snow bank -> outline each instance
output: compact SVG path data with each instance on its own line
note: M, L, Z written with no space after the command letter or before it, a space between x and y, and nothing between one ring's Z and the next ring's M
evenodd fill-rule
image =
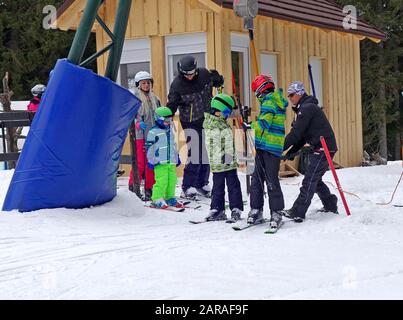
M126 190L126 180L119 180L118 198L104 206L81 210L44 210L30 214L8 213L0 212L0 299L237 299L373 299L403 299L403 208L396 208L393 204L403 204L403 184L398 190L392 205L380 206L375 202L388 202L402 171L402 162L393 162L386 166L338 170L343 189L358 196L346 195L353 216L347 218L342 207L340 216L314 213L321 205L319 199L315 198L306 222L302 224L287 223L275 236L264 235L265 226L258 226L242 232L235 232L225 223L212 223L194 226L187 222L191 219L202 219L207 212L189 210L185 213L171 213L144 208L137 198ZM302 177L281 180L287 207L291 206L297 195ZM0 204L4 199L12 172L4 171L0 173ZM333 182L329 171L325 177L326 181Z

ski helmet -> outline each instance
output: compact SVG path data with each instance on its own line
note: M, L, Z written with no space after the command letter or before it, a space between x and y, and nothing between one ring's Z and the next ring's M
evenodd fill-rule
M256 97L260 98L267 91L275 88L275 85L273 80L271 76L260 75L255 78L255 79L252 84L252 91L256 93Z
M31 90L32 95L36 97L39 96L40 96L45 92L46 88L46 86L41 84L37 84L39 85L35 85Z
M191 75L196 73L197 69L197 61L195 57L190 55L187 55L179 60L178 65L178 72L183 75Z
M167 107L163 106L160 107L155 110L155 119L157 124L162 127L166 127L164 123L167 119L168 118L172 118L173 116L172 110Z
M232 97L226 94L219 94L212 98L211 106L213 110L217 110L223 113L227 112L231 113L235 106L235 103Z
M135 76L135 86L138 87L139 87L140 83L140 81L147 80L151 81L152 85L153 83L153 78L150 73L149 73L145 71L139 71Z

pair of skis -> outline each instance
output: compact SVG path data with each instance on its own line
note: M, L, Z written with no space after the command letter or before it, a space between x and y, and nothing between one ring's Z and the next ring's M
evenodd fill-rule
M231 228L235 231L242 231L270 222L270 220L269 219L265 219L260 222L255 224L247 224L243 226L236 225ZM279 226L275 227L269 227L269 229L264 233L267 234L274 234L284 225L284 221L282 221ZM202 224L212 222L220 222L218 221L213 221L204 220L200 221L188 221L192 224L197 224L195 225ZM238 222L239 221L243 220L243 219L235 221L231 219L229 220L222 220L229 224L233 224Z
M155 206L151 203L146 203L144 206L147 208L155 209L160 210L176 212L186 212L184 211L188 208L192 208L188 206L192 203L189 201L185 202L180 202L178 203L182 206L180 207L174 207L170 206L166 208L160 208Z
M240 226L233 226L233 230L238 231L242 231L264 224L269 223L270 221L269 219L265 219L260 222L255 224L248 224L242 227ZM284 225L284 221L281 221L280 225L279 225L276 227L274 227L270 226L268 230L264 232L266 233L264 234L274 234Z

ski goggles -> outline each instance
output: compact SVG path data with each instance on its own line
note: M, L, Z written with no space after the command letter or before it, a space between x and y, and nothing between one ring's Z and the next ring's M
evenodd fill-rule
M195 74L197 70L198 69L194 69L189 71L182 70L182 72L184 75L191 76Z
M157 117L156 120L162 123L164 122L167 123L172 124L173 122L173 118L171 117Z

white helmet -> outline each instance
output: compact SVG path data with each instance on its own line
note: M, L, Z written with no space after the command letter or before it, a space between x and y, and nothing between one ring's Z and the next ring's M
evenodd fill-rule
M46 86L41 84L37 84L39 85L35 85L31 90L31 92L33 96L37 96L41 95L45 92L46 88Z
M135 83L136 87L139 87L140 81L145 80L150 80L153 84L153 79L150 73L149 73L145 71L141 71L137 73L135 77Z

